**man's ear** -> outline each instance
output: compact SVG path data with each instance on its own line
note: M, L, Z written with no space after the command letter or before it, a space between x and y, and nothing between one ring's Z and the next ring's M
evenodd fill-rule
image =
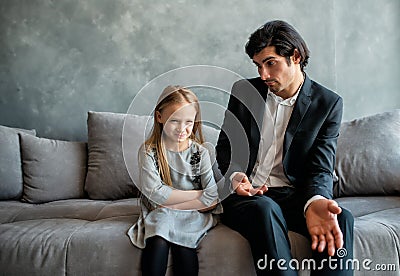
M293 54L292 56L292 60L294 64L300 64L301 60L301 56L298 50L299 49L295 49Z

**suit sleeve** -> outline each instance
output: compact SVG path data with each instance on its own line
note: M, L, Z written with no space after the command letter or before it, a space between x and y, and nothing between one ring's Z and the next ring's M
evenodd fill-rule
M225 112L224 119L216 146L216 158L219 169L223 177L222 179L218 181L218 190L220 198L223 199L233 192L231 185L230 176L233 172L246 172L246 166L241 166L237 161L241 162L246 161L246 155L242 153L242 158L238 158L239 152L248 149L245 145L249 143L245 142L241 142L241 147L238 147L238 139L247 139L245 132L243 128L243 123L245 110L245 106L239 97L240 95L240 81L233 85L227 108ZM242 135L238 134L242 132Z
M321 195L329 199L332 198L333 178L333 174L335 162L335 157L337 144L337 140L339 135L339 130L342 118L343 106L343 101L341 97L338 97L336 101L333 105L319 131L310 151L310 157L307 163L308 169L307 167L308 174L305 180L305 189L307 200L316 195Z
M249 104L247 98L250 98L249 93L253 93L255 90L247 80L237 81L233 86L227 109L225 112L224 120L216 147L217 160L220 171L227 179L233 172L237 171L246 172L249 161L249 142L245 127L250 124L251 116L248 108Z
M228 106L225 112L224 119L219 136L216 147L216 156L219 168L222 174L225 175L229 167L231 160L231 142L228 136L232 133L234 122L238 115L237 112L240 108L240 102L235 95L236 88L235 90L236 84L234 84L231 95L229 99Z

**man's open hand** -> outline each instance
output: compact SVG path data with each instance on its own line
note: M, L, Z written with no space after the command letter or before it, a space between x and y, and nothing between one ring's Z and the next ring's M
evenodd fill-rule
M260 187L254 188L251 183L250 183L245 173L239 172L240 173L236 173L232 180L232 186L238 195L245 196L252 196L256 194L263 195L268 189L266 185L264 185Z
M313 250L317 249L320 253L327 247L329 257L335 255L336 248L341 248L343 245L343 236L338 224L337 218L337 214L340 214L342 210L341 209L334 200L323 199L319 199L312 202L309 206L306 211L306 221L308 230L311 236L312 242L311 246Z

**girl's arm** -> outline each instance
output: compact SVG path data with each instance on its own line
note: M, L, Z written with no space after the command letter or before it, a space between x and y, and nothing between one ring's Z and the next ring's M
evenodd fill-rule
M208 211L214 209L218 203L218 191L216 183L213 175L212 166L208 150L201 146L201 161L200 168L201 178L201 182L203 190L200 190L201 194L198 198L177 204L168 204L165 206L173 209L188 210L198 210L202 212Z
M191 202L196 202L196 201L200 202L198 199L202 196L203 192L202 190L186 190L188 191L173 189L172 190L169 196L162 206L164 206L168 207L168 205L190 204L188 203ZM193 209L195 208L191 208L189 209Z
M164 206L172 209L187 210L197 210L201 212L205 212L211 210L215 208L218 202L216 199L210 206L206 206L204 203L197 199L193 200L177 204L167 205Z
M201 209L206 207L199 199L195 199L193 200L192 200L176 204L168 204L164 206L170 208L172 209L187 210L197 209Z
M138 187L143 194L149 199L157 204L162 206L169 205L184 203L190 201L198 199L202 196L203 192L202 190L187 190L187 191L175 189L165 184L162 180L159 174L155 164L155 160L153 155L146 152L142 147L139 153L139 164L141 168L139 176L139 183Z

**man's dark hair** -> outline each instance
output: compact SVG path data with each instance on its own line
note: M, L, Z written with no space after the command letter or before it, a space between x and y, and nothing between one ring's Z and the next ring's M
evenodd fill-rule
M290 56L294 55L294 50L297 49L301 57L300 65L302 72L308 63L310 52L305 42L298 32L289 24L283 21L277 20L268 22L253 33L251 35L245 47L246 52L252 60L254 55L262 51L266 47L271 46L275 46L276 52L279 55L285 57L290 66Z

